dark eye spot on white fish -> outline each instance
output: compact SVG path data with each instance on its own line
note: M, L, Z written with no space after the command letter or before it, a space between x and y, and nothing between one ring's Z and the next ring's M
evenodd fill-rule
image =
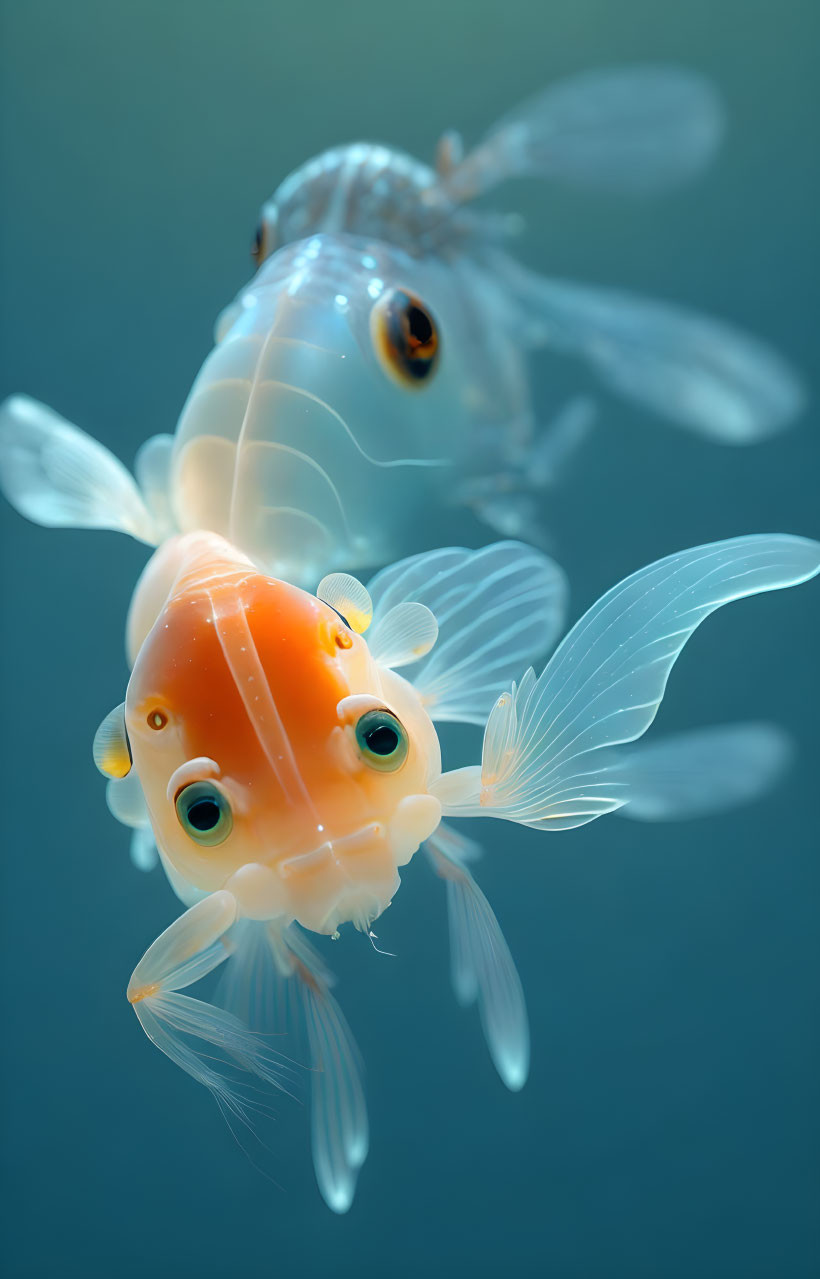
M440 339L437 325L430 311L418 297L404 290L394 289L386 292L374 306L371 318L371 330L375 349L386 372L403 386L417 388L429 383L437 367L440 354Z
M251 255L256 266L259 267L268 255L268 241L267 230L264 219L257 224L251 248Z

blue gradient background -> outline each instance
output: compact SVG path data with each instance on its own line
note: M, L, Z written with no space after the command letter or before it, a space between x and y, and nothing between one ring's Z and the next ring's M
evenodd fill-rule
M555 1276L576 1279L787 1279L820 1274L819 933L817 674L820 598L817 585L736 604L697 632L675 670L658 729L745 718L775 718L795 732L802 753L788 781L769 799L732 816L654 829L611 819L552 839L494 824L480 878L504 926L530 1000L534 1070L523 1093L509 1096L494 1075L474 1016L457 1009L449 993L443 894L419 861L378 930L390 960L353 935L331 949L343 1004L366 1057L373 1143L352 1212L340 1220L324 1209L312 1183L304 1112L281 1106L274 1188L241 1155L208 1096L148 1045L123 997L132 965L177 909L163 880L133 871L89 758L92 732L124 690L123 618L145 549L112 534L56 533L27 525L2 508L3 863L2 882L4 1269L9 1276L198 1276ZM727 100L732 130L721 164L699 185L649 206L567 194L524 183L498 201L529 216L521 253L542 270L674 298L737 321L775 342L817 387L817 50L820 8L809 0L660 3L649 0L313 5L5 1L2 10L2 391L27 390L79 423L129 462L146 435L170 429L209 343L213 317L249 273L247 250L258 204L289 169L327 145L365 135L428 157L442 127L460 126L470 139L515 101L556 76L591 66L647 59L688 63L713 77ZM573 617L624 573L677 548L746 531L784 530L819 535L817 398L797 431L746 452L710 447L609 400L598 433L550 511L556 551L573 583ZM590 385L580 367L544 362L539 371L545 412L569 389Z

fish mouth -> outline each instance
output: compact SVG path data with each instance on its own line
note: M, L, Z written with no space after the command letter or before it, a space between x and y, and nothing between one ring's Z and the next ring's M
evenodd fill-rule
M241 913L249 918L264 919L288 916L310 931L334 936L342 924L351 923L361 931L368 932L373 921L389 906L400 883L399 867L408 862L423 840L432 834L442 816L439 802L429 795L404 796L387 822L372 820L348 834L321 841L308 851L289 856L266 865L250 864L238 869L223 886L237 897Z
M322 843L310 851L279 862L277 869L295 905L299 905L301 913L295 916L301 923L306 912L310 914L314 931L334 934L342 923L350 922L361 931L368 932L371 924L389 905L400 883L399 868L409 861L423 840L433 833L441 818L440 804L432 796L419 794L402 797L388 821L370 821L351 834Z

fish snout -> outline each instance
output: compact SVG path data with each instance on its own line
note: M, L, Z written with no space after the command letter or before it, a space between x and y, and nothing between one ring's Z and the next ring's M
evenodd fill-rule
M319 933L334 935L341 925L348 922L364 932L389 905L400 883L398 867L407 863L422 841L433 833L440 820L440 804L428 794L403 797L389 821L369 821L351 833L323 840L308 851L291 855L267 865L245 864L223 886L236 896L243 916L259 919L288 916L307 929Z

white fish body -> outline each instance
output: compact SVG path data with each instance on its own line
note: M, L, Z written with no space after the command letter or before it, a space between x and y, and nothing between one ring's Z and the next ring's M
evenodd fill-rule
M543 492L587 433L592 413L588 399L573 401L546 430L530 393L530 355L537 347L582 357L607 388L692 431L725 443L751 443L789 425L802 405L801 387L786 365L762 344L720 323L660 302L537 276L516 263L505 244L509 221L470 203L507 179L530 175L592 189L655 192L689 179L711 160L723 132L722 112L711 88L696 75L669 67L641 67L583 74L553 86L500 121L466 157L455 135L444 135L435 170L398 151L369 143L333 148L287 177L263 210L256 243L259 271L217 322L217 342L194 384L174 435L149 440L137 460L137 485L111 524L156 543L171 533L205 529L221 534L268 571L309 587L331 568L377 565L421 548L427 509L467 508L503 535L543 542ZM9 499L34 520L99 525L111 488L110 460L95 477L91 441L75 431L81 469L54 462L54 448L65 459L71 427L19 396L5 405L0 433L0 480Z

